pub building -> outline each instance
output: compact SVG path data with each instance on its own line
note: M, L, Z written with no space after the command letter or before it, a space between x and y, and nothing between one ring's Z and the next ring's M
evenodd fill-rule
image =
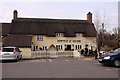
M96 48L96 32L97 34L95 27L93 22L92 24L92 13L90 12L88 12L87 16L86 14L87 20L71 19L56 19L38 18L26 18L18 17L18 13L17 10L14 10L13 14L13 18L11 22L12 23L1 23L2 25L2 36L3 46L15 46L20 48L22 52L27 52L43 50L51 51L49 50L55 51L53 50L62 51L72 51L70 50L76 51L80 51L80 50L85 48L85 45L88 45L88 48L91 49L95 50Z

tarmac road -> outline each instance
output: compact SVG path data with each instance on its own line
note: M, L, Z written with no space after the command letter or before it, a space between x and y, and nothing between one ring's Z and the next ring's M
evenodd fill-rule
M18 62L8 62L2 63L2 77L5 78L117 78L119 77L118 73L119 75L119 68L110 67L106 66L102 66L98 61L98 60L86 58L82 59L78 59L68 58L69 59L61 58L63 59L59 58L61 59L44 59L28 60L22 60Z

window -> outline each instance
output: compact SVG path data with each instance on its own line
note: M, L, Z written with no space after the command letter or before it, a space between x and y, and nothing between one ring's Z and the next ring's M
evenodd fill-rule
M56 36L58 36L61 37L59 36L63 37L65 35L62 33L56 33Z
M58 50L62 50L62 45L56 45L56 49Z
M83 47L80 45L76 45L76 50L81 49Z
M47 46L43 46L43 50L47 50Z
M14 49L18 52L20 52L19 48L16 48Z
M36 46L34 45L32 49L34 51L38 50L38 46Z
M39 41L43 41L43 36L37 36L37 40Z
M14 50L14 48L3 48L2 51L5 52L13 52Z
M81 33L76 33L76 37L82 37L84 35Z

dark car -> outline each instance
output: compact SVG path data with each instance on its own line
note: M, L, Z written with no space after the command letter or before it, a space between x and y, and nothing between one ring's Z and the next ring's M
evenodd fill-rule
M100 56L99 58L99 62L102 64L115 66L116 67L120 67L120 48L118 48L105 54Z

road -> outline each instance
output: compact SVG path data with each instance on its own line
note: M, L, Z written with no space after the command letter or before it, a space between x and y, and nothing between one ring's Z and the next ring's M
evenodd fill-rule
M22 60L18 62L8 62L2 63L2 77L5 78L116 78L120 77L118 76L119 72L118 68L110 67L106 66L102 66L98 61L99 60L84 58L86 59L76 59L70 58L66 59L65 58L61 59L44 59L28 60Z

